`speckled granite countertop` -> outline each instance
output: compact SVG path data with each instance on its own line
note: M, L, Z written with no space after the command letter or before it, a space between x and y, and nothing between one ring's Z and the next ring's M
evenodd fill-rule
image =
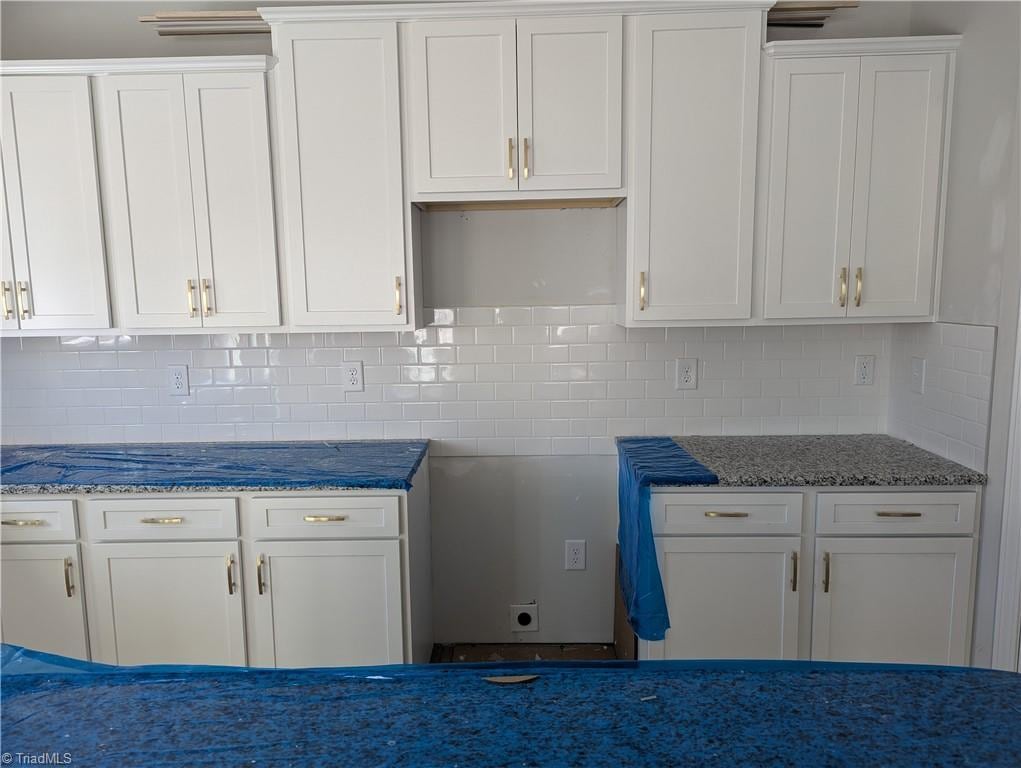
M690 436L674 438L693 457L717 475L721 486L963 486L985 484L986 475L922 449L908 442L885 435L865 434L857 435L782 436Z
M306 442L0 446L0 491L4 494L66 494L282 491L286 490L411 489L411 480L428 450L428 440L383 440L375 441L310 441Z

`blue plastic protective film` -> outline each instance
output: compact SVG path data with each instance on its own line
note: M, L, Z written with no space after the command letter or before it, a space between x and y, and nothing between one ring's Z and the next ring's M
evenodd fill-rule
M656 555L650 510L650 486L714 485L718 483L717 476L697 461L672 439L664 437L629 437L617 439L619 520L618 539L620 550L619 579L630 625L639 638L652 641L662 640L670 626L666 601Z
M393 441L138 444L96 445L0 446L0 479L6 491L43 492L59 489L69 493L128 489L159 491L177 489L281 489L348 488L410 489L412 477L427 452L428 440Z
M64 764L96 766L417 766L577 766L756 765L821 766L1016 766L1021 764L1021 729L1017 728L1021 675L977 669L795 662L697 662L476 664L305 670L267 670L203 667L112 667L65 661L19 649L7 649L0 672L2 749L6 754L67 756ZM536 674L528 684L498 686L482 679L497 674Z

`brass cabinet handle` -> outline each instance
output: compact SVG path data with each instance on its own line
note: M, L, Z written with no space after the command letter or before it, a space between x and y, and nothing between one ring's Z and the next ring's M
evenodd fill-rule
M707 518L745 518L749 517L749 513L745 512L733 512L711 511L706 511L703 515Z
M918 511L876 511L876 516L883 518L919 518L923 516L923 513Z
M265 589L265 585L263 569L265 560L264 555L260 554L257 559L257 578L258 594L260 595L264 594Z
M211 285L208 279L203 278L201 281L202 299L202 310L203 316L208 317L212 315L213 309L210 294Z
M395 311L398 316L402 313L401 290L401 276L395 276Z
M2 291L0 291L0 299L2 299L2 308L3 318L6 320L13 319L14 313L10 306L9 298L8 297L12 290L9 282L3 280L2 285Z
M185 521L183 517L149 517L140 519L140 522L144 524L167 525L172 525L181 524Z
M507 173L509 181L514 179L513 154L513 138L508 138L508 168Z
M529 138L523 138L523 162L522 177L527 180L529 177Z
M193 318L196 316L196 309L194 299L195 282L189 278L186 282L187 296L189 316Z
M42 519L19 519L15 520L5 519L0 522L0 524L7 526L15 526L19 527L32 526L43 526L47 523Z
M791 584L792 592L798 592L798 578L799 556L798 552L794 551L791 556L792 562L792 577Z
M640 272L639 291L639 307L640 311L644 311L647 305L646 296L647 292L646 287L646 273L643 271Z
M829 552L825 552L823 556L824 571L823 578L823 589L824 593L829 593L830 589L831 571L831 556Z
M72 598L74 590L71 580L72 559L69 557L65 557L63 562L65 591L68 598Z
M17 281L18 294L17 295L18 308L21 319L29 319L32 313L29 305L28 286L27 282L21 281Z
M848 292L848 267L842 267L840 271L840 283L839 306L842 308L846 307Z
M234 558L232 554L228 554L225 559L226 563L226 568L227 590L229 595L233 595L235 590L235 583L233 579L233 570Z
M305 515L303 519L306 522L312 523L333 522L342 522L348 519L348 515Z
M856 308L861 306L863 287L863 267L858 267L856 270L856 281L855 304Z

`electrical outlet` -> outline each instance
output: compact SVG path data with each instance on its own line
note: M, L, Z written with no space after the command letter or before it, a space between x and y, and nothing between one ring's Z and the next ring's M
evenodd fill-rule
M172 396L188 396L190 392L188 365L168 365L169 379L169 394Z
M698 380L698 360L694 358L678 358L676 361L676 368L675 389L680 390L692 390L697 388Z
M564 570L585 570L586 566L586 540L565 540L565 553Z
M538 606L536 602L525 604L510 604L511 632L537 632L539 628L538 617Z
M344 363L342 369L343 373L342 382L342 391L364 391L363 372L363 365L361 361Z
M854 386L865 386L874 384L875 355L860 355L855 357L854 382Z
M925 372L926 374L926 359L914 357L911 360L911 371L910 388L912 392L919 394L924 394Z

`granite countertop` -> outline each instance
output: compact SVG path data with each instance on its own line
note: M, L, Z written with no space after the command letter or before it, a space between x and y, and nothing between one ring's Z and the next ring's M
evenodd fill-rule
M73 494L207 492L248 492L298 490L386 489L409 490L412 478L428 450L428 440L381 440L377 441L325 441L311 442L0 446L0 493L7 494Z
M690 455L718 476L720 486L965 486L986 484L986 475L936 455L905 441L881 434L854 435L780 436L688 436L674 438Z

